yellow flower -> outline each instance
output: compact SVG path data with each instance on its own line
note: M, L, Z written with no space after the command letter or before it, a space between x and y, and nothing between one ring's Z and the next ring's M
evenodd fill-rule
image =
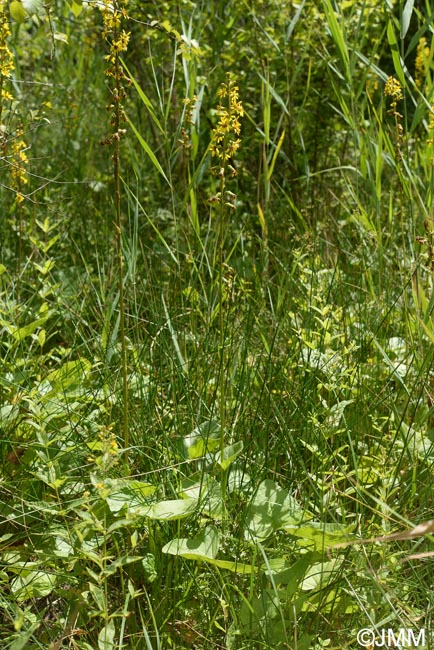
M391 76L390 75L386 82L384 91L384 95L392 98L393 103L403 99L402 87L398 80Z
M421 37L418 42L416 58L415 63L415 79L417 87L422 87L425 79L427 62L429 62L430 56L430 49L427 45L427 41L425 37Z
M212 156L216 157L223 162L229 160L236 152L239 148L241 141L236 136L240 135L241 127L239 118L244 116L244 109L239 98L239 88L232 81L229 72L225 83L221 85L217 93L220 100L217 110L218 122L213 132L210 148ZM226 100L224 107L222 103L222 100Z

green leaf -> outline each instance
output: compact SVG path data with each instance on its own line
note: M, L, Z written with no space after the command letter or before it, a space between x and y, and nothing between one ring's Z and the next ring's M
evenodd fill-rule
M27 15L27 13L23 6L21 2L15 0L10 3L9 7L12 18L22 25Z
M104 491L106 495L104 498L111 512L116 514L124 507L133 512L135 508L144 506L148 497L152 495L156 490L155 486L141 481L124 479L106 479L104 482ZM108 495L106 492L108 489Z
M0 422L3 429L9 424L17 423L16 422L20 414L20 408L15 404L6 404L0 407Z
M63 42L66 44L70 43L69 42L67 34L60 32L54 32L53 35L53 39L56 40Z
M242 451L244 447L243 441L239 441L231 445L228 446L223 449L223 452L218 460L218 463L222 468L224 470L228 469L233 462Z
M400 39L404 39L408 31L414 7L414 0L407 0L403 10L401 22Z
M288 491L281 488L271 480L267 479L261 483L253 499L247 508L246 519L246 539L264 540L272 534L275 530L292 526L297 527L303 519L306 518L306 514L294 498L289 495Z
M46 14L44 6L44 0L22 0L22 5L23 3L24 8L29 15L34 15L41 16Z
M219 424L212 420L210 420L202 423L191 432L191 433L184 437L184 445L187 451L188 458L192 460L204 457L208 453L216 451L220 447L221 433L221 429Z
M151 160L154 165L159 172L170 186L170 182L164 172L161 166L152 150L131 121L127 115L127 120L142 147Z
M327 20L327 24L330 29L333 39L338 49L338 51L342 64L344 74L347 81L350 82L350 73L349 56L346 37L339 24L336 13L332 5L331 0L324 0L322 2Z
M152 119L161 133L164 134L164 130L155 113L151 102L146 95L143 90L139 85L123 60L121 59L122 66L124 67L127 73L129 78L132 82L141 100L146 107Z
M42 571L34 570L26 571L21 574L11 582L11 590L14 595L17 602L20 603L30 599L48 596L53 590L56 584L56 575Z
M309 522L308 524L293 526L284 526L285 530L291 534L303 540L303 545L321 551L327 548L332 547L338 543L349 541L348 540L349 535L353 532L355 525L345 526L338 524L327 524L319 522Z
M338 558L328 562L314 564L307 572L301 586L303 591L307 591L324 588L328 584L334 579L336 573L342 564L342 560Z
M51 372L47 375L46 379L52 386L54 392L65 392L74 387L81 385L85 379L89 376L92 365L90 361L84 358L81 358L76 360L66 362L59 368Z
M70 3L70 8L72 12L77 19L82 12L83 8L82 4L82 0L72 0L72 3Z
M152 519L169 521L182 519L192 515L197 510L198 502L196 499L181 499L179 500L172 500L162 501L147 507L136 509L135 513Z
M396 74L400 83L403 89L405 86L405 78L404 71L402 66L401 59L399 51L398 42L395 33L392 20L389 19L387 27L387 36L389 44L391 49L392 57Z
M258 568L252 565L250 565L233 561L214 559L207 559L206 562L213 565L223 569L226 569L234 573L245 575L249 575L254 573L258 571Z
M158 572L156 566L156 560L155 555L151 553L147 553L142 559L142 565L147 582L152 583L158 578Z
M308 568L321 558L321 554L308 552L302 555L293 565L283 558L270 559L268 563L261 566L261 570L269 575L271 575L275 584L287 585L285 592L286 596L292 596L296 592L304 577Z
M24 339L31 335L40 327L45 324L48 318L48 314L42 318L36 320L29 324L19 328L12 326L10 332L16 341L20 342Z
M110 620L104 627L100 632L98 636L98 650L114 650L115 646L115 635L116 631L114 621Z
M197 537L188 539L186 538L174 539L163 547L162 552L173 555L177 555L185 558L199 560L211 560L217 557L219 546L219 534L216 528L212 526L207 526Z
M185 498L196 499L200 505L200 509L202 514L212 518L221 519L225 511L224 504L221 494L221 484L212 477L206 474L200 473L192 476L182 481L182 491L180 495Z

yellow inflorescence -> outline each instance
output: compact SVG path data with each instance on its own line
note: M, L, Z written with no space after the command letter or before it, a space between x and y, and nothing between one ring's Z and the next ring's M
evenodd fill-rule
M387 80L384 90L384 95L391 98L390 108L388 113L394 116L397 130L401 132L402 130L402 125L398 123L402 119L402 115L399 112L397 108L397 103L403 99L403 92L402 87L399 81L391 76Z
M119 0L113 3L104 0L104 6L102 9L104 29L103 30L103 37L109 41L110 47L109 54L104 58L115 68L109 68L106 72L107 75L116 77L119 73L116 69L118 65L118 58L121 53L127 50L131 34L132 33L121 30L122 20L128 18L127 8L127 0Z
M10 30L8 17L6 11L6 4L4 0L0 0L0 76L3 78L10 78L11 74L14 69L14 64L12 52L10 50L7 41L11 34ZM10 93L2 88L2 95L1 99L11 99Z
M4 104L13 100L13 96L5 85L5 81L10 79L12 73L15 67L13 55L8 44L8 40L11 34L7 9L7 4L4 0L0 0L0 116L0 129L1 133L0 142L1 156L10 163L11 187L16 195L16 201L19 206L24 202L25 198L22 192L23 188L28 182L28 174L27 170L28 162L28 157L26 151L28 147L22 136L23 132L21 127L17 127L14 138L5 138L6 130L2 122Z
M387 79L384 90L384 95L391 97L392 101L392 105L400 100L404 99L403 98L402 88L400 82L396 79L391 76Z
M427 45L427 41L425 37L420 38L418 43L415 64L415 78L416 84L419 88L423 86L425 80L426 72L426 65L430 58L430 49Z
M241 141L239 137L241 126L239 118L244 116L244 109L239 97L239 87L233 83L230 73L227 73L226 82L219 88L218 95L220 102L217 109L217 114L219 119L218 123L213 132L211 145L210 147L212 155L216 157L223 163L224 163L233 157L240 147Z
M16 137L11 146L12 160L11 175L13 182L13 186L16 191L16 200L18 204L22 204L25 198L21 191L22 187L28 183L27 171L28 157L26 152L27 146L25 142L21 137L22 133L22 129L18 129L16 135Z

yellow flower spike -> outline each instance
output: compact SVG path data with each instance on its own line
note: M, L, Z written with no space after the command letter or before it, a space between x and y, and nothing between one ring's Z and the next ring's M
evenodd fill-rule
M221 85L217 93L220 102L217 109L218 122L213 132L212 137L211 150L212 156L219 158L223 163L229 160L239 148L240 144L240 140L234 137L240 135L241 127L239 118L244 116L244 109L239 98L239 89L237 85L233 84L230 73L228 72L225 83ZM221 100L227 100L227 105L223 106Z
M415 80L416 84L420 89L423 85L425 80L426 72L427 65L430 60L430 49L427 45L427 41L425 37L421 37L418 43L415 64Z
M390 75L386 82L384 90L384 94L387 98L388 96L392 98L392 102L396 102L403 99L402 87L399 81Z

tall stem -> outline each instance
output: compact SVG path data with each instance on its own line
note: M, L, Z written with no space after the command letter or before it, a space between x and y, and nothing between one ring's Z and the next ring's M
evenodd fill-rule
M220 401L220 416L221 438L220 444L222 460L223 460L223 455L226 417L226 386L225 369L226 365L225 344L224 302L223 274L224 254L223 255L224 245L224 237L225 217L224 194L225 185L224 168L220 169L220 207L219 224L218 247L218 274L219 296L219 354L220 352L219 367Z
M128 466L128 450L130 442L129 431L128 367L127 346L125 331L124 276L122 242L121 184L121 138L125 131L121 127L122 122L126 119L122 104L125 94L123 86L124 74L120 54L126 51L130 34L121 29L122 18L127 17L123 0L114 0L112 5L106 5L103 13L105 30L104 36L109 37L110 53L106 58L110 63L109 67L106 73L113 79L111 108L112 112L111 123L113 130L112 134L108 140L113 146L112 160L113 164L116 243L116 253L119 299L121 358L122 388L122 433L124 449L124 458L125 466Z

